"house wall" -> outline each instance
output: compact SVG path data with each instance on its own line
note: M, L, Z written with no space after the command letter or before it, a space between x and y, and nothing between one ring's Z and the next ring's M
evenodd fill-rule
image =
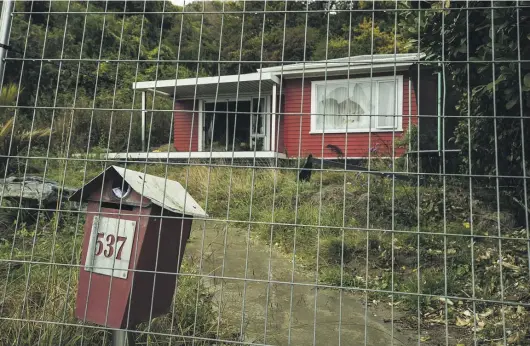
M329 143L335 145L342 149L345 157L354 158L361 158L368 157L370 148L378 147L377 152L371 154L372 157L376 156L392 157L392 146L405 132L371 132L371 144L369 133L342 133L310 134L311 112L311 82L317 80L324 80L324 78L307 78L303 79L284 79L284 96L285 102L283 119L284 123L283 129L284 133L284 151L288 157L306 156L310 153L317 157L335 158L336 154L326 147ZM417 123L416 95L412 87L410 92L411 102L409 102L409 79L407 73L401 73L403 77L403 131L407 130L409 126L409 108L411 112L411 123ZM400 156L405 152L405 148L395 148L395 156ZM327 77L328 80L346 78L343 76L337 77ZM373 76L385 76L385 74L374 74ZM368 76L355 76L355 78L370 77Z
M302 79L285 79L282 84L282 92L277 121L276 132L278 145L277 152L284 153L289 157L306 156L311 152L317 157L333 158L337 155L325 147L330 143L341 148L346 157L357 158L368 157L369 148L378 146L378 152L370 155L392 157L392 143L398 140L404 132L371 132L371 146L369 132L361 133L310 134L311 113L311 82L315 80L321 80L325 78L305 78L302 85ZM196 112L193 112L193 100L181 100L175 102L174 121L174 145L176 150L181 152L198 151L199 147L199 110L197 102L195 108ZM418 124L418 112L415 88L411 87L409 105L409 77L408 73L403 73L403 131L407 130L409 126L409 108L411 123ZM425 106L430 105L430 94L436 95L436 90L431 91L431 84L424 83L421 88L422 102ZM396 148L395 157L404 154L405 148ZM344 79L343 75L336 77L328 77L327 80L338 79ZM374 74L374 76L384 76L384 74ZM365 75L356 77L370 77Z
M199 117L198 106L195 107L196 112L192 112L194 103L192 100L185 100L181 101L176 101L174 108L174 146L177 151L198 151L198 139ZM190 136L191 138L191 149L190 146Z

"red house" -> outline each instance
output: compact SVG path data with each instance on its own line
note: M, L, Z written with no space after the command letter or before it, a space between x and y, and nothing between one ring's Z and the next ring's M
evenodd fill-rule
M359 56L262 68L255 73L170 80L147 81L135 83L133 88L144 93L148 91L164 93L175 100L174 127L174 145L177 152L172 152L172 157L193 158L291 158L312 154L316 157L333 158L338 156L328 145L339 147L342 158L359 159L377 154L387 157L402 155L406 148L397 146L396 142L412 124L418 124L418 89L421 85L424 112L436 115L436 78L435 74L422 72L421 79L417 77L425 68L419 65L423 54L381 54Z

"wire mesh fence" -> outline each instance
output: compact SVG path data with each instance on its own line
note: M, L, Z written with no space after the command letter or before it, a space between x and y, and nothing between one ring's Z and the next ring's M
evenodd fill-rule
M0 345L230 345L329 345L530 345L530 255L528 182L530 61L530 1L10 1L3 0L0 27L0 163L2 176L0 200Z

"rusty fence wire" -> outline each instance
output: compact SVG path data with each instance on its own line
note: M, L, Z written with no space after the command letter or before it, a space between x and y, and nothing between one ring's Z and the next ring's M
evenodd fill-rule
M452 345L530 345L530 256L528 179L530 140L530 2L522 1L32 1L3 0L0 27L0 345L8 345Z

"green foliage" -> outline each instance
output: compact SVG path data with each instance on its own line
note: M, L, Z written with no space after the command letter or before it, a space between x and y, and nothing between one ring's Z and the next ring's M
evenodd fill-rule
M325 58L326 42L330 42L328 58L371 53L372 21L374 25L374 52L393 52L395 38L398 52L402 50L402 40L395 35L394 14L378 11L373 17L367 12L332 11L348 9L350 5L338 1L316 2L266 2L262 1L248 2L191 2L184 8L173 5L167 1L129 2L125 1L101 2L24 2L16 5L10 42L14 49L9 56L20 58L23 51L27 57L61 59L65 61L31 60L7 60L5 81L23 85L18 104L25 107L19 109L20 121L32 123L34 106L60 108L36 109L35 114L35 126L49 127L53 122L52 151L86 152L87 148L102 147L114 151L137 151L141 150L140 133L140 94L132 92L131 85L137 81L179 78L253 72L258 68L285 61L306 61ZM157 95L154 102L150 96L146 105L155 109L152 121L148 116L150 149L168 144L171 134L172 99ZM383 1L373 6L380 10L394 8L392 1ZM353 3L352 9L366 9L372 5L366 3ZM94 14L82 15L85 11L102 13L106 8L107 15ZM220 60L229 63L214 63Z
M17 170L17 166L19 159L17 156L26 154L30 145L36 147L45 147L52 132L50 127L35 128L33 123L30 123L16 114L15 104L19 90L15 84L7 84L2 89L0 96L0 105L14 107L0 107L0 170L9 174ZM12 158L10 156L16 156Z
M328 59L356 55L369 54L402 53L406 52L405 43L401 37L399 37L393 30L382 31L379 25L372 23L371 19L364 17L361 22L352 28L351 33L351 42L349 36L350 29L349 25L344 24L341 29L343 35L336 37L330 37L328 41L323 41L318 48L315 54L314 60L326 59L326 54Z
M323 241L321 245L322 249L322 257L329 263L337 264L341 264L341 262L347 263L351 261L354 253L354 247L348 243L343 241L343 239L336 237L338 238L330 238Z
M444 67L448 82L448 89L453 90L458 96L458 105L454 111L447 110L447 112L471 118L462 118L454 134L454 141L462 151L461 156L463 170L469 174L490 174L522 176L524 165L529 169L528 159L523 157L523 151L530 152L530 141L522 139L523 134L530 133L529 123L522 120L521 116L530 112L530 67L516 62L520 59L527 59L530 55L530 28L524 24L530 16L529 7L518 8L515 1L473 1L468 3L453 1L443 10L417 11L408 13L401 24L407 31L413 45L419 45L426 54L428 60L445 60ZM467 5L471 10L464 10ZM515 184L522 183L520 179ZM471 164L472 171L468 172Z

